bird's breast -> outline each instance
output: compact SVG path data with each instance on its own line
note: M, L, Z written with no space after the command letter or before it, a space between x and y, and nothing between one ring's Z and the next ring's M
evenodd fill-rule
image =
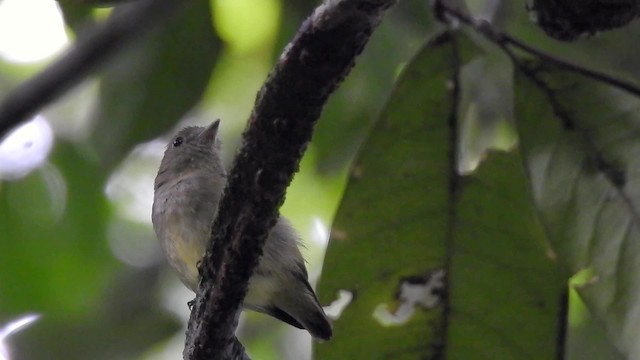
M182 281L190 288L195 291L198 283L198 275L197 264L202 258L209 238L210 226L216 211L218 198L211 188L197 186L197 182L190 181L188 178L157 188L154 198L153 213L153 222L154 228L169 262L178 272Z

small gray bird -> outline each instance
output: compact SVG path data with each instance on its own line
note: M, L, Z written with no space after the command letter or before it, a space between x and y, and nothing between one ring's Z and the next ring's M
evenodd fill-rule
M188 127L180 131L168 144L156 178L152 218L154 229L169 262L177 271L182 282L195 293L199 282L197 263L203 257L210 233L210 226L217 211L221 195L226 183L226 174L220 152L220 143L217 138L219 119L207 127ZM281 216L270 233L263 250L263 255L250 280L248 292L244 301L245 308L265 313L296 327L308 330L313 337L326 340L332 336L332 327L309 283L304 261L297 245L298 237L288 220Z

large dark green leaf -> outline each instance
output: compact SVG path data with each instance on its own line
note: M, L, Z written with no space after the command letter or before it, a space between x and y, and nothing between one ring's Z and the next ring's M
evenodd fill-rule
M458 100L453 77L475 48L461 35L444 34L427 44L407 67L381 116L359 154L334 224L319 290L325 303L340 290L350 291L354 297L335 324L335 335L331 341L317 346L318 359L352 358L392 359L441 358L445 353L447 359L552 359L557 351L557 318L563 297L563 282L553 260L546 255L544 235L530 204L526 180L518 153L491 155L478 173L464 178L457 174L456 141L458 137L456 115Z
M422 45L424 33L428 31L431 20L426 16L429 12L424 9L428 4L420 2L400 2L396 9L391 11L373 35L372 39L359 59L357 65L329 100L316 129L312 145L318 150L318 167L321 173L336 173L343 170L352 160L389 95L400 68ZM410 19L408 14L413 14L416 18Z
M640 99L607 84L536 62L529 62L517 67L515 76L517 125L535 201L555 250L566 272L570 275L583 270L590 276L578 289L588 307L599 321L604 323L611 339L622 353L632 359L640 358L640 236L639 158L640 144Z
M454 235L449 239L450 275L450 303L449 330L446 352L449 359L557 359L563 348L566 301L566 279L561 277L559 268L546 243L546 237L532 206L520 155L515 152L490 154L477 171L463 180L459 196L451 206L454 212L449 219Z
M211 13L208 1L195 1L188 9L160 29L136 41L108 67L102 76L100 87L100 102L97 109L92 137L105 164L110 167L116 164L134 145L159 135L175 124L189 110L198 102L209 81L210 75L218 54L220 42L214 32L211 22Z

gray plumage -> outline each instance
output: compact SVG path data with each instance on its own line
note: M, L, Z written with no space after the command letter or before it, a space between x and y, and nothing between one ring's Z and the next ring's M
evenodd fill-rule
M182 282L195 293L199 282L197 264L203 256L209 237L211 223L216 213L222 192L226 183L226 174L220 152L220 143L217 138L219 120L206 127L188 127L180 131L168 144L155 181L155 190L152 217L154 229L170 264L177 272ZM306 328L315 338L328 339L332 336L332 328L309 283L304 261L297 245L298 237L295 231L284 217L280 217L270 233L263 250L263 255L250 280L248 292L243 307L268 314L299 328Z

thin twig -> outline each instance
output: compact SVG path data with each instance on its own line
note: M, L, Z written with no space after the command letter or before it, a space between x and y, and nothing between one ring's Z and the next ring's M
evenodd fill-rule
M165 22L192 1L182 0L142 0L129 4L120 5L111 17L91 35L80 38L74 46L59 59L47 68L12 91L0 104L0 139L4 136L8 131L72 88L83 80L102 63L113 55L125 45L146 32Z
M486 38L500 47L515 61L516 59L515 55L511 50L510 46L535 56L541 60L572 72L591 78L618 88L636 96L640 96L640 87L633 83L621 80L603 73L591 70L571 62L552 55L533 47L510 35L497 29L490 23L484 20L476 19L465 13L448 5L440 0L436 0L434 4L434 9L438 14L450 16L471 27ZM446 17L440 16L441 19Z
M243 147L236 157L213 225L210 243L200 266L201 280L189 323L184 358L190 360L235 359L231 349L237 346L234 334L241 305L246 294L248 281L262 253L262 248L269 232L277 219L278 209L283 202L285 191L298 167L300 159L311 137L315 124L328 97L352 68L356 57L362 50L384 13L397 0L327 0L302 25L292 42L286 47L277 64L260 91L243 137Z

